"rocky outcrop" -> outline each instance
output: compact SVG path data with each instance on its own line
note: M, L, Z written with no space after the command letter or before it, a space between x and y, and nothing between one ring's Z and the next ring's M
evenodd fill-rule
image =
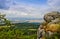
M60 18L60 13L58 12L50 12L52 13L48 13L44 15L44 20L47 22L52 22L50 21L57 19L55 18Z
M60 12L50 12L52 13L48 13L44 15L44 20L45 20L39 27L37 33L37 39L59 39L60 33L60 29L59 31L60 27ZM54 36L57 34L59 34L59 36Z

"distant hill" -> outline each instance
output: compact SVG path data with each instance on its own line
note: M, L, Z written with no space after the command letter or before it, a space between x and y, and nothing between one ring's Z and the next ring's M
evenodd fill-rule
M16 20L42 20L44 18L8 18L8 19L13 21Z
M9 18L7 19L11 20L12 23L39 23L43 22L43 19L41 18Z
M10 22L14 23L42 23L44 21L42 20L15 20Z
M27 20L28 23L42 23L44 21L42 20Z

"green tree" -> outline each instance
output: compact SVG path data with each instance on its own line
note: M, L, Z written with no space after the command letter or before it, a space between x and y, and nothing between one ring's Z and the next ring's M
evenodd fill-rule
M6 18L4 17L7 15L3 14L0 13L0 21L3 21L7 26L11 26L11 22Z

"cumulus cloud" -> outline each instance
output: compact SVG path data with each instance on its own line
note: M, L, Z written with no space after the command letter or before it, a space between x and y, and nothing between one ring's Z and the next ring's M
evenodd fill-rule
M60 3L59 5L60 1L58 0L47 0L47 4L43 5L37 5L37 7L34 3L34 5L30 4L20 3L14 0L4 0L0 0L0 12L1 12L7 15L6 17L13 17L11 18L16 17L23 17L27 18L25 17L30 18L41 18L45 15L43 14L46 14L46 12L55 11L60 11ZM4 1L4 3L2 2Z
M34 8L27 6L21 7L21 4L19 8L17 4L14 8L14 5L12 8L11 6L9 10L0 10L0 12L1 12L7 15L7 17L25 17L36 18L40 18L41 15L40 10L41 9Z
M18 4L16 5L11 5L9 9L7 10L0 10L0 12L4 13L8 16L6 17L27 17L30 18L28 17L33 18L38 18L42 17L42 12L41 14L40 8L38 8L36 7L23 4ZM42 8L41 7L41 9L42 9Z

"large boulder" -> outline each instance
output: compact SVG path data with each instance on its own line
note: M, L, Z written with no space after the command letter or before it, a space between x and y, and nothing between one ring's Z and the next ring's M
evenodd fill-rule
M44 20L45 20L39 27L37 33L37 39L44 39L42 38L47 39L47 38L50 39L55 39L54 34L57 34L55 33L59 32L59 37L60 35L60 12L54 12L56 11L52 12L51 12L44 15ZM52 37L54 38L51 38ZM59 39L59 38L58 37L58 39Z

